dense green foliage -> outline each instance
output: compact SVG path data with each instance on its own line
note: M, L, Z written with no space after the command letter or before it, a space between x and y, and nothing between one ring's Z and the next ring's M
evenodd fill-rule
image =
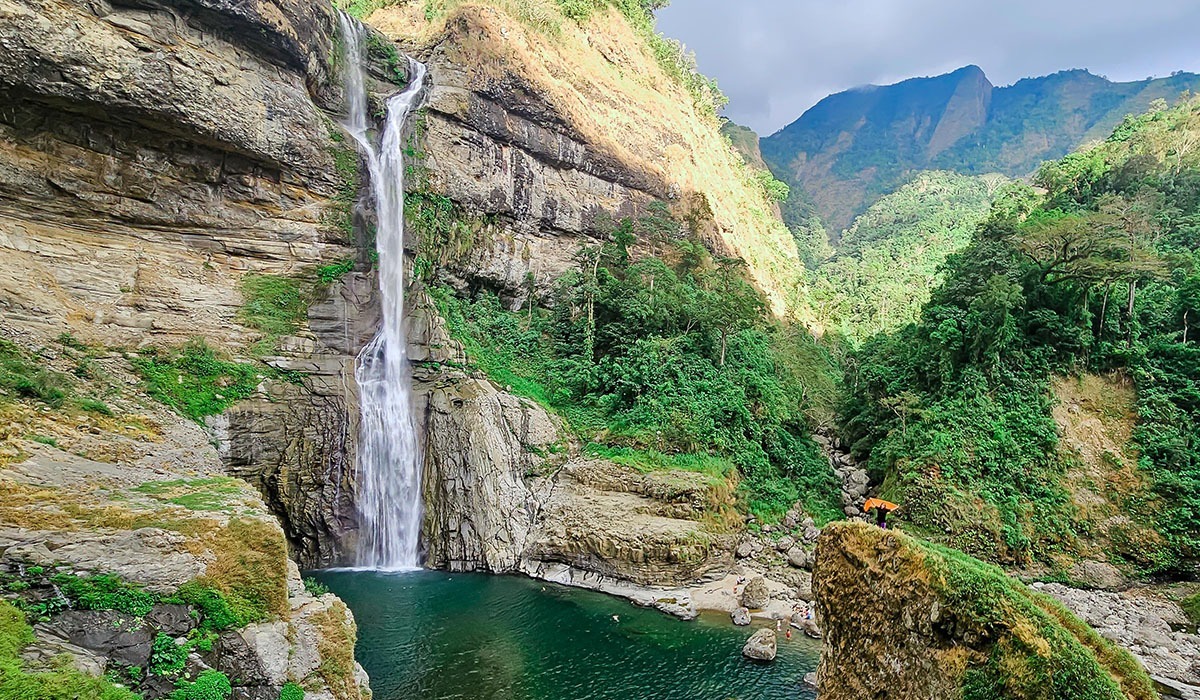
M942 286L935 290L919 321L892 334L874 337L850 359L843 429L858 454L868 455L875 477L885 479L885 494L904 502L909 522L967 551L1000 561L1019 562L1072 551L1076 537L1084 533L1063 486L1055 423L1050 415L1049 379L1056 372L1123 370L1136 382L1138 419L1134 439L1154 491L1122 505L1135 521L1156 529L1160 537L1115 537L1110 556L1148 573L1184 567L1200 555L1200 531L1194 524L1200 505L1200 351L1192 324L1197 314L1200 231L1200 174L1194 144L1200 135L1200 100L1126 120L1105 143L1042 168L1037 180L1048 192L1043 198L1026 188L1007 190L968 247L948 260Z
M600 445L643 452L640 463L653 464L649 450L668 455L692 455L703 464L726 458L736 466L751 510L765 517L778 517L797 499L805 499L811 512L823 518L835 517L839 510L829 465L810 439L810 377L831 375L828 358L808 332L770 321L761 294L745 281L740 260L714 258L697 241L679 237L680 226L661 209L656 215L617 224L611 242L578 252L578 267L560 279L546 309L527 304L523 310L509 311L495 295L483 291L472 300L457 299L447 289L434 292L453 335L463 342L472 361L497 382L560 412L582 436ZM657 255L637 254L649 248Z
M202 421L204 417L222 413L228 406L253 394L262 380L273 373L263 371L259 365L237 362L223 358L201 340L194 340L173 351L161 351L152 348L131 359L132 365L141 376L148 394L193 420Z
M345 259L340 261L326 265L318 267L316 274L319 281L323 284L331 284L339 280L354 269L355 265L355 259Z
M282 688L278 700L304 700L305 694L302 687L293 682L287 682Z
M177 644L174 638L169 635L160 632L155 637L152 644L148 667L149 673L156 675L173 675L183 670L186 664L189 651L187 644Z
M60 587L62 594L72 601L73 606L78 609L97 610L116 610L137 617L142 617L150 612L158 597L138 586L131 585L112 575L104 574L88 577L80 577L67 574L59 574L52 577L53 582Z
M843 235L836 255L816 269L811 295L818 315L829 330L855 340L915 322L934 287L941 281L938 272L948 256L968 244L975 229L987 217L993 196L1004 181L999 177L967 177L948 172L927 172L871 206Z
M19 653L21 649L33 640L32 630L26 622L24 613L6 601L0 600L0 697L18 700L60 700L64 698L87 698L91 700L138 700L138 696L128 690L115 685L107 679L91 677L76 669L68 663L50 671L30 672L23 669Z
M311 577L305 577L303 580L303 584L306 591L311 595L318 597L329 593L330 589L324 584L318 580Z

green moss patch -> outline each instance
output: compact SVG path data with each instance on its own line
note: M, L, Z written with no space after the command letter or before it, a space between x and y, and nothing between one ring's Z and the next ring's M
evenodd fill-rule
M306 320L309 300L300 281L287 276L250 273L242 277L240 285L243 298L243 305L239 312L239 320L245 325L260 331L266 336L258 349L264 352L274 351L280 337L296 334Z
M208 478L145 482L133 490L151 496L156 499L198 511L224 511L229 509L246 495L242 481L230 477L213 477Z
M968 668L963 680L963 700L990 700L994 698L1077 700L1151 700L1157 697L1150 679L1135 659L1098 634L1052 598L1036 594L998 568L957 551L895 534L902 543L923 550L927 567L933 575L933 586L945 596L947 609L955 612L991 642L986 663Z
M172 351L146 350L139 356L131 359L132 365L142 377L147 393L152 397L173 408L183 415L200 422L207 416L220 414L233 403L253 395L261 381L274 373L264 371L257 365L233 361L219 354L201 340L194 340Z

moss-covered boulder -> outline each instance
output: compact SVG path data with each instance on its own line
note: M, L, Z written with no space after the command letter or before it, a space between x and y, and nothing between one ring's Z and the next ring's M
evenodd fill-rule
M1032 592L997 568L960 553L931 545L903 534L860 523L841 523L828 526L818 540L813 588L819 602L826 641L819 670L819 693L824 700L875 698L982 700L999 698L1071 700L1143 700L1157 697L1149 677L1131 656L1105 640L1052 599Z

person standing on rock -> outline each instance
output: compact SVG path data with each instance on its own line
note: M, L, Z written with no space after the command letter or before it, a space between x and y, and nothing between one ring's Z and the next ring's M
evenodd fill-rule
M880 528L887 529L887 524L886 519L888 513L898 508L898 506L892 502L877 498L871 498L865 502L862 508L864 513L869 513L872 509L876 510L876 523Z

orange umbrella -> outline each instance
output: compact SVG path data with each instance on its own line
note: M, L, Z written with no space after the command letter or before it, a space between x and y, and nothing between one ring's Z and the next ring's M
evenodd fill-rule
M872 498L867 500L862 507L863 512L870 512L872 509L879 508L889 512L898 508L898 505L886 500L876 498Z

